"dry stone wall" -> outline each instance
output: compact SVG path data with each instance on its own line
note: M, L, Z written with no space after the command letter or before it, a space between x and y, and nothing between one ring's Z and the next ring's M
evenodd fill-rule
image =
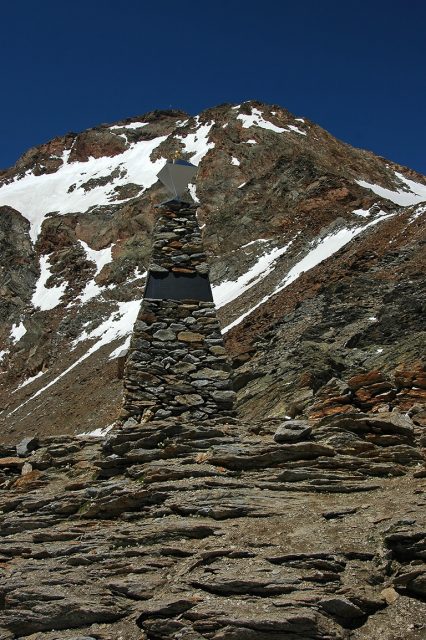
M184 208L175 207L178 210L164 209L161 216L156 225L154 232L152 256L150 267L150 274L171 272L175 273L192 274L198 273L203 274L208 274L208 265L202 242L201 232L196 217L196 208L186 204Z
M151 419L158 420L176 416L191 419L233 415L234 392L232 388L231 366L225 350L208 279L208 267L194 208L188 207L183 209L178 207L177 211L165 210L158 222L154 233L153 254L145 295L137 321L135 325L124 374L125 393L122 418Z

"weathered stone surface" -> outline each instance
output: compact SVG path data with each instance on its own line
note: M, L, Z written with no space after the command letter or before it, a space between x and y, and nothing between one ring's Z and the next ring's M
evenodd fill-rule
M196 394L185 394L183 395L177 395L175 398L178 403L182 405L191 407L194 406L198 406L204 404L204 400L203 399L200 395Z
M176 339L176 335L175 332L168 329L161 329L153 333L153 337L164 342L168 341L172 341Z
M198 379L215 380L219 379L221 380L225 380L229 378L229 373L219 369L203 368L189 376L193 379Z
M352 622L359 618L365 617L365 614L361 609L346 598L342 597L332 597L320 601L320 606L334 617L342 619L348 622Z
M0 468L17 468L21 469L25 463L25 462L22 458L12 457L0 457Z
M233 391L229 390L226 390L222 391L213 391L211 395L216 402L221 403L225 403L231 405L232 405L236 399L236 393Z
M16 447L16 451L18 456L27 456L30 452L35 450L38 445L38 439L33 437L29 437L23 439Z
M308 439L312 429L308 422L292 420L294 421L289 421L279 426L274 436L274 440L279 443L292 443Z
M250 423L216 418L193 421L171 418L163 421L141 423L131 420L109 432L105 441L64 438L43 439L31 459L45 460L41 477L27 488L15 485L21 469L12 467L7 472L14 482L0 492L0 529L3 539L0 547L1 595L5 605L0 612L0 628L9 639L34 636L35 640L69 640L78 636L108 640L121 636L126 640L160 637L166 640L207 638L268 640L281 634L285 637L346 640L348 628L361 630L381 613L393 624L393 608L413 598L424 599L425 522L422 509L414 519L409 515L425 498L413 481L410 460L401 463L401 476L379 475L380 501L364 491L377 463L340 453L339 446L323 445L330 432L346 434L347 423L327 420L320 426L314 424L308 441L290 444L274 442L278 420ZM357 419L356 434L367 435L369 428L402 429L397 418L386 426L365 414ZM410 609L398 609L401 620L412 619ZM402 445L374 446L388 454Z
M194 332L186 331L180 331L177 336L178 340L185 342L191 343L196 342L200 342L204 341L205 336L203 334Z

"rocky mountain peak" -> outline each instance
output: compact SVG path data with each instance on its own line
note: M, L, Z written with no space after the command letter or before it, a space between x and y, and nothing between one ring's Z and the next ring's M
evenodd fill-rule
M96 429L108 425L116 414L121 391L113 353L128 340L142 295L156 213L154 207L163 197L156 175L167 157L178 155L198 165L197 180L189 189L198 206L197 214L209 259L216 302L240 381L267 371L272 354L268 346L265 366L261 362L267 335L273 335L279 362L286 363L294 387L292 343L301 345L296 326L306 337L308 353L324 353L326 343L338 361L350 362L350 370L371 365L388 370L403 363L389 347L389 332L400 340L400 328L391 322L390 304L396 314L401 297L391 291L405 288L404 300L409 300L411 289L420 295L422 201L426 196L426 178L368 152L351 148L305 118L295 116L281 107L250 101L240 105L220 105L193 117L176 110L152 112L56 139L27 152L0 179L0 233L6 248L2 253L2 363L0 420L6 420L11 439L30 430L54 433L67 417L65 430L80 432L87 419ZM327 384L327 377L339 377L348 366L318 364L321 373L309 375ZM241 409L256 403L258 413L264 412L267 393L257 400L256 382L249 383L254 400L247 404L241 387ZM339 319L332 330L328 314L337 305L337 317L352 317L353 336ZM111 393L98 395L100 369L111 379ZM267 412L286 415L287 405L282 396L277 406L268 404ZM410 327L411 342L420 330L415 311ZM377 345L375 356L358 355L369 343ZM323 334L328 336L325 344L317 324L322 313ZM293 343L284 338L290 323ZM388 327L380 331L382 314ZM287 319L301 316L295 325ZM357 336L367 330L368 340Z

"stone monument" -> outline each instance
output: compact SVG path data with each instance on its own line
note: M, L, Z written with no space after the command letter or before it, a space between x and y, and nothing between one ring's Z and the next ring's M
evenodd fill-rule
M185 419L197 419L232 416L235 394L232 389L231 366L225 350L210 286L206 256L203 247L201 233L196 217L196 206L180 199L197 168L184 160L170 160L157 175L174 197L158 205L160 215L153 232L153 249L144 296L131 340L124 373L124 400L121 419L132 417L139 421L158 420L179 416Z

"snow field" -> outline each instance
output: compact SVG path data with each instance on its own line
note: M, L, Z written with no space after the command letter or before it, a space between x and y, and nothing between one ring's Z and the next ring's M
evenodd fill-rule
M0 205L8 205L21 212L23 216L29 220L31 226L30 237L34 243L39 234L43 221L48 213L56 212L62 215L75 212L87 212L90 208L112 203L117 204L126 200L116 200L116 187L132 183L140 185L142 192L156 183L158 173L165 163L164 157L151 162L150 157L153 151L166 140L169 136L160 136L152 140L134 143L123 153L113 157L90 158L87 162L69 162L70 149L62 154L63 165L54 173L36 176L29 171L21 178L0 187ZM197 115L195 133L175 136L184 144L184 151L192 154L190 160L193 164L198 165L210 149L214 148L214 143L209 141L208 137L214 122L200 125ZM88 181L110 176L115 169L119 169L119 175L109 181L107 185L84 189L84 184ZM132 123L124 126L114 125L111 130L135 129L145 126L149 123Z
M105 287L100 287L95 281L96 276L100 273L104 266L112 261L112 249L114 245L108 247L100 250L91 249L83 240L79 241L85 252L88 260L96 264L96 271L92 279L86 283L85 287L78 299L78 302L85 303L102 293Z
M146 126L150 123L140 122L133 122L133 123L122 125L114 125L108 128L111 130L116 130L127 129L131 130L134 129L138 129Z
M153 162L149 159L151 154L168 136L161 136L149 141L143 141L133 144L123 153L113 157L90 158L87 162L68 162L69 150L63 153L63 165L54 173L37 176L28 171L24 177L0 188L0 204L10 206L21 212L31 223L30 237L35 243L44 219L49 212L56 212L62 215L73 212L85 212L91 207L126 201L114 200L115 187L131 183L139 184L142 190L149 188L157 181L157 174L164 164L165 160L161 158ZM121 170L119 175L106 185L97 186L85 192L83 186L88 180L107 177L117 168ZM75 188L69 190L75 184Z

